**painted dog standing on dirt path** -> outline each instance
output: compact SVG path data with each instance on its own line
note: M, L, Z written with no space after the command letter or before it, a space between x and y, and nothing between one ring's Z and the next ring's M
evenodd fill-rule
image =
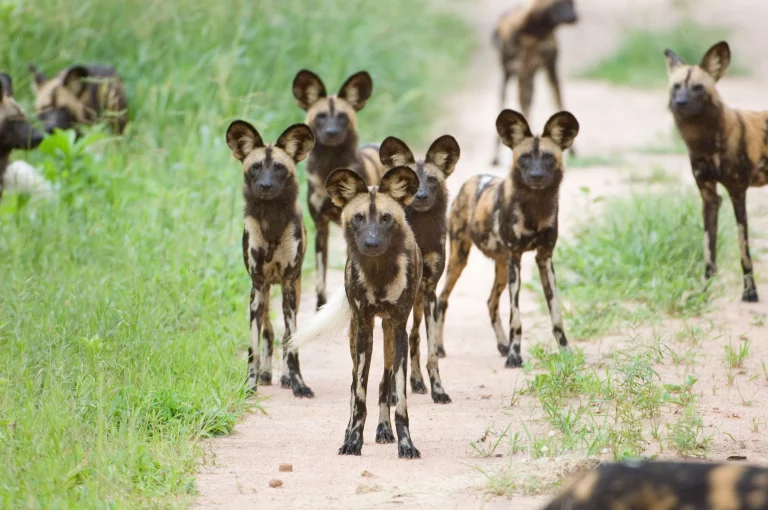
M768 510L768 469L738 464L657 461L609 463L574 475L564 483L560 492L543 510L689 510Z
M746 202L747 188L768 185L768 112L757 112L731 109L726 106L716 88L716 83L725 73L732 56L727 42L720 42L708 50L698 65L688 65L670 49L665 51L670 84L669 107L681 136L687 145L693 173L703 201L705 278L709 280L716 272L716 262L718 211L721 201L716 189L718 181L727 189L733 205L738 230L743 276L743 302L758 302L758 295L753 272L753 265L749 250Z
M309 126L301 124L292 125L282 133L275 144L265 144L256 129L247 122L238 120L231 123L226 134L227 143L236 159L242 163L244 180L243 186L245 227L242 241L244 262L252 281L250 300L250 339L247 384L255 392L257 384L271 385L274 335L269 315L270 285L282 285L282 305L285 324L283 347L283 372L280 380L282 388L291 388L296 397L313 397L313 391L303 383L297 351L288 352L286 342L296 329L296 322L301 294L301 270L306 248L306 232L299 200L299 185L296 176L296 164L306 158L315 140ZM262 330L263 338L260 351L259 342Z
M122 82L114 67L103 65L72 65L50 79L33 65L30 63L29 69L33 76L33 89L36 95L35 106L38 117L48 133L57 128L64 130L74 127L78 124L90 124L103 120L108 121L114 134L123 134L127 121L127 100Z
M411 364L411 388L414 393L427 393L420 367L420 340L419 331L423 315L426 315L426 325L428 350L427 369L431 385L431 395L434 403L450 403L451 399L444 390L439 373L436 323L437 317L437 285L444 271L446 260L446 247L448 192L445 179L454 171L460 155L459 145L451 135L444 135L433 142L423 160L416 160L407 145L396 137L389 137L382 142L379 153L382 164L388 169L404 165L414 170L419 178L419 187L413 201L406 209L406 218L413 231L423 259L422 282L413 307L413 322L409 340Z
M305 122L312 128L316 141L307 161L308 201L309 211L316 228L315 248L316 258L316 275L317 309L326 303L326 273L328 265L328 239L330 222L340 224L340 208L334 205L325 189L326 178L337 168L348 168L359 174L368 185L376 185L384 171L378 156L378 146L368 145L358 148L357 114L365 105L372 93L373 83L369 74L364 71L354 74L345 81L336 96L328 96L325 86L317 75L307 70L302 70L295 77L293 83L293 93L300 107L307 112Z
M4 73L0 73L0 198L1 200L4 188L3 184L6 170L9 165L10 153L15 149L34 149L42 142L43 136L30 123L23 111L13 99L13 87L11 77Z
M558 44L554 34L556 28L563 24L575 24L578 19L573 0L526 0L528 1L504 13L498 21L493 34L493 42L500 54L503 77L500 96L500 109L505 108L507 86L510 79L517 75L520 107L525 118L530 118L530 111L533 98L535 74L544 67L553 92L557 110L564 110L557 67ZM501 140L497 136L492 165L498 165Z
M568 112L555 113L547 122L541 137L533 135L526 120L520 113L510 110L503 110L496 120L497 132L505 144L513 150L514 165L505 180L487 174L475 176L464 183L452 204L449 219L450 253L446 279L438 304L438 341L442 344L446 310L450 294L466 264L473 243L488 257L495 261L495 281L487 303L492 325L496 333L498 350L507 360L505 366L509 368L522 366L521 347L522 330L518 300L520 288L520 263L523 252L536 250L536 260L544 292L549 306L554 335L561 349L568 349L557 292L552 257L558 235L558 215L559 189L563 176L563 151L570 147L578 133L579 125L575 117ZM509 338L505 334L498 311L500 296L507 284L509 288L511 312Z
M329 176L326 187L333 202L342 209L341 222L347 244L347 259L345 267L345 286L334 294L329 302L290 339L290 348L294 349L318 340L331 338L348 326L353 370L350 417L343 444L338 453L344 455L360 455L363 444L363 432L367 413L366 396L373 344L374 317L381 317L384 334L384 374L379 387L379 421L376 432L376 443L391 443L395 442L390 419L390 395L393 377L396 390L395 422L399 458L420 458L410 436L406 397L406 382L408 355L407 321L421 283L422 256L414 235L405 217L405 207L411 204L419 188L419 178L413 170L405 166L399 166L390 170L382 177L380 185L369 187L359 174L349 169L337 169Z

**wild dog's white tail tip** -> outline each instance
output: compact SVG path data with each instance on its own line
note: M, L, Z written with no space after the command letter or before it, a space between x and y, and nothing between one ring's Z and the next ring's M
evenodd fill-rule
M45 179L35 167L22 160L12 161L8 166L2 178L4 187L9 190L26 193L47 198L51 198L54 194L54 190L50 182Z
M287 344L289 351L295 351L308 344L329 341L336 337L344 328L349 326L352 315L344 287L342 287L332 295L329 301L303 326L299 327L289 339Z

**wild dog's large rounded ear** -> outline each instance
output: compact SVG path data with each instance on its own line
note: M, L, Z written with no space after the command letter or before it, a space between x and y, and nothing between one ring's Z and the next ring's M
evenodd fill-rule
M366 102L371 96L373 89L373 82L369 73L365 71L361 71L349 77L339 90L338 97L343 99L349 103L357 112L365 106Z
M29 64L28 67L29 72L33 75L33 88L37 89L36 88L43 84L47 81L47 76L42 72L33 64Z
M283 150L297 163L305 159L314 146L315 138L309 126L299 123L291 126L282 133L276 142L275 146Z
M717 81L724 75L731 61L731 52L727 42L721 41L716 44L711 48L707 52L702 59L699 66Z
M521 113L508 109L504 109L498 116L496 122L496 128L498 134L505 145L513 149L525 139L533 136L528 123Z
M419 189L419 179L416 173L410 168L406 166L398 166L391 169L384 174L379 185L379 192L387 195L400 203L403 207L410 205Z
M572 144L579 131L579 124L576 118L570 112L562 111L553 115L546 123L542 136L550 139L562 150L568 149Z
M297 73L293 81L292 88L294 96L300 108L307 110L316 102L320 99L327 96L326 89L321 79L314 73L308 70L304 69Z
M682 58L678 56L675 52L670 49L666 49L664 53L667 66L668 74L670 74L679 67L686 65Z
M441 170L447 178L454 170L460 156L460 148L455 138L449 135L443 135L433 142L427 152L425 162L433 164Z
M85 79L89 77L89 73L85 66L76 65L69 68L63 80L63 85L68 89L76 96L80 96L85 90L86 86Z
M364 180L358 173L346 168L338 168L331 173L326 181L326 190L334 204L342 208L357 195L368 192L368 188Z
M4 73L0 73L0 101L6 96L12 97L13 93L12 80L8 74Z
M255 128L247 122L240 120L236 120L231 123L226 132L226 141L231 150L234 157L240 161L242 161L256 148L264 146L261 136Z
M390 136L383 141L379 149L379 157L382 163L387 169L403 165L407 165L415 163L415 159L413 154L406 144L401 140L395 137Z

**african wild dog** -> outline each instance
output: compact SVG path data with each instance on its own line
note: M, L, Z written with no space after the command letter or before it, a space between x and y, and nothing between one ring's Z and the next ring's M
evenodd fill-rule
M438 304L438 341L442 344L442 335L449 296L466 264L473 243L488 257L495 261L495 279L488 304L491 322L496 334L498 351L504 356L508 356L505 367L518 367L522 366L521 349L522 331L518 301L520 286L520 263L523 252L536 250L536 260L545 296L549 306L554 335L563 351L568 349L557 292L552 257L558 235L558 213L559 189L563 176L563 151L570 147L578 133L579 124L570 112L557 112L548 120L540 137L532 134L526 120L520 113L510 110L503 110L496 120L497 131L504 143L513 150L513 167L505 179L484 175L474 176L464 183L452 204L449 220L450 254L446 280ZM509 337L505 336L498 311L499 298L508 282L511 312Z
M380 147L379 156L386 169L404 165L410 167L419 176L419 187L413 201L406 209L406 218L413 231L423 259L423 267L421 285L413 306L413 322L409 340L411 364L411 388L414 393L427 393L420 367L420 342L419 331L422 318L425 312L428 350L427 369L431 385L431 395L435 403L450 403L451 399L443 388L439 373L436 323L437 303L436 289L445 267L446 247L448 192L445 180L454 170L460 155L459 145L451 135L444 135L433 142L423 160L416 160L405 143L394 137L386 138Z
M688 148L693 173L703 201L705 278L709 280L716 272L716 259L718 212L721 201L716 188L718 181L727 189L733 205L738 228L743 274L743 301L758 302L758 295L753 274L753 265L749 251L746 200L747 189L751 186L765 186L768 182L768 113L729 109L717 91L716 83L725 73L732 56L727 42L721 42L709 49L698 65L689 66L671 50L665 51L670 83L669 107L679 131Z
M419 188L418 176L409 167L399 166L388 171L382 178L379 186L369 187L359 174L349 169L337 169L327 179L326 188L333 202L342 209L341 222L347 244L347 259L345 267L345 288L333 294L330 301L302 328L290 339L291 348L296 348L318 339L331 337L349 325L350 353L353 361L350 418L339 455L360 455L363 443L363 433L366 417L366 394L373 344L374 317L381 316L384 335L384 374L379 387L379 421L376 432L376 443L391 443L395 441L390 420L390 394L393 376L396 389L395 425L398 439L398 456L402 458L419 458L420 454L410 437L406 397L406 383L408 347L407 321L421 282L422 256L412 231L406 219L404 210L412 201Z
M542 510L626 510L768 510L768 469L755 466L716 463L644 461L640 462L610 463L573 475L564 485L559 494Z
M503 77L500 96L501 108L505 108L507 84L513 76L518 76L518 92L521 111L526 118L530 118L530 110L533 98L535 73L544 67L552 89L557 109L562 110L563 104L557 67L558 47L554 32L559 25L576 23L578 19L573 0L528 0L528 1L504 13L498 21L493 34L493 41L500 53ZM501 140L497 138L492 165L498 165Z
M127 103L124 88L121 80L114 67L102 65L72 65L50 79L33 65L28 68L33 76L33 89L36 95L35 106L36 112L46 131L51 132L56 128L64 130L72 128L79 124L90 124L107 119L114 133L122 134L127 122Z
M300 370L298 351L287 352L286 341L296 329L296 321L301 295L301 270L306 248L306 231L299 202L299 186L296 176L296 164L306 158L315 139L308 126L301 124L292 125L282 133L275 144L265 144L256 129L245 121L237 120L230 125L226 134L227 143L233 154L243 165L244 179L243 188L245 225L242 244L244 261L252 281L250 300L250 340L247 383L250 389L255 390L257 383L271 385L274 334L269 315L270 285L282 286L282 305L285 325L283 357L283 371L280 381L282 388L291 388L296 397L314 397L313 392L303 381ZM260 359L259 340L263 329L263 338Z
M378 146L368 145L358 148L357 114L365 105L373 90L373 81L366 71L356 73L347 79L336 96L328 96L325 86L318 76L307 70L301 70L293 80L293 93L300 107L306 111L306 123L312 128L316 141L307 161L308 201L310 214L316 226L315 251L316 255L317 305L318 310L327 301L325 288L328 254L329 223L340 223L340 208L334 205L325 189L326 180L333 170L340 168L349 168L358 173L368 185L376 184L384 171L378 157Z
M9 165L10 154L13 149L34 149L42 142L43 136L30 123L23 111L16 103L13 98L13 89L11 77L4 73L0 73L0 200L4 189L3 183L6 170Z

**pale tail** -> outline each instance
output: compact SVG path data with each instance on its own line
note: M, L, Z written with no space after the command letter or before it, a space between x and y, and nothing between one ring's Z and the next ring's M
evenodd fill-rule
M21 160L10 162L3 176L3 184L6 189L18 192L27 193L38 196L49 198L54 195L54 189L50 182L43 177L36 168Z
M343 286L333 294L330 299L304 326L300 326L290 338L287 344L289 350L295 351L311 343L332 341L344 328L349 326L352 315L345 290Z

